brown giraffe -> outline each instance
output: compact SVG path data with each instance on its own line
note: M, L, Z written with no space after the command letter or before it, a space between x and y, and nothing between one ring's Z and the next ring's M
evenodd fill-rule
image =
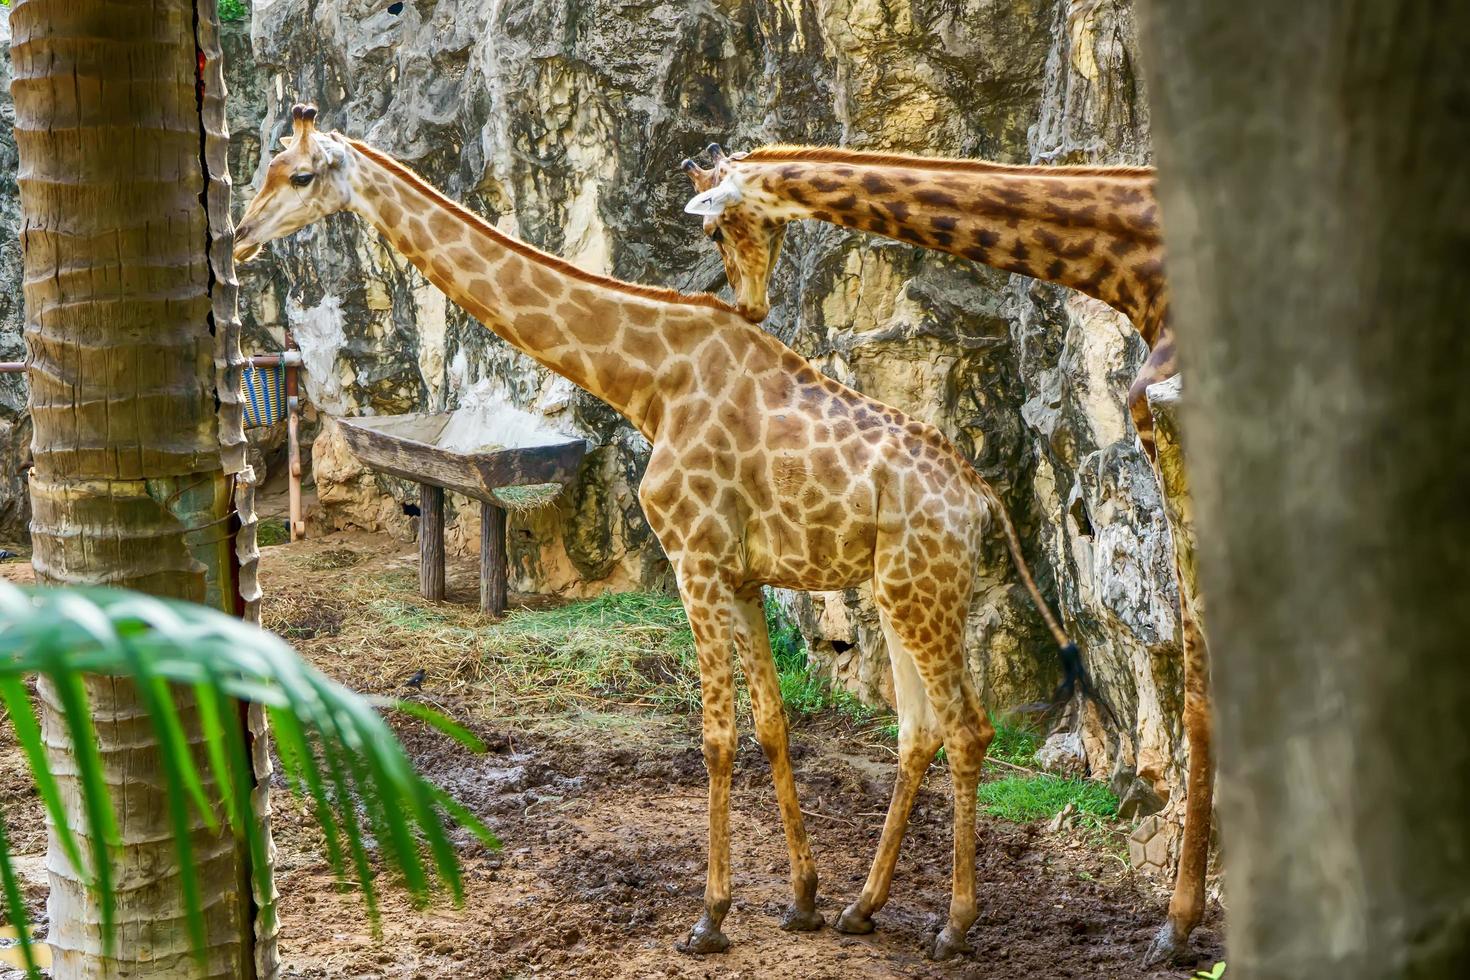
M1105 302L1130 318L1151 352L1128 392L1129 412L1163 489L1146 389L1177 372L1153 168L1111 166L1013 166L980 161L931 158L820 147L772 146L729 156L712 143L708 170L687 159L682 164L697 192L685 210L703 217L704 229L719 249L739 311L758 323L769 311L768 286L788 222L800 219L821 220L960 256L1000 269L1068 286ZM1181 603L1185 672L1184 723L1190 751L1181 857L1168 915L1145 958L1146 964L1189 957L1189 937L1203 915L1214 775L1207 647L1197 614L1198 590L1187 593L1185 573L1176 560L1182 595L1195 598ZM1178 554L1180 530L1170 521Z
M729 799L736 742L732 647L748 679L758 738L769 758L790 856L794 900L782 927L808 931L824 924L815 906L817 876L796 793L779 687L763 614L761 585L829 591L871 582L892 655L899 720L899 774L867 885L837 921L843 931L866 933L885 900L915 791L939 745L947 746L954 786L954 871L949 919L930 950L939 959L969 950L964 936L975 919L975 792L983 756L993 734L965 665L963 631L982 537L992 516L1002 525L1019 573L1069 662L1069 681L1087 685L1074 671L1081 660L1044 604L1025 566L1014 530L994 492L936 429L820 375L806 360L716 298L636 285L589 273L503 234L383 153L339 134L317 131L313 107L296 106L293 137L272 161L236 232L236 259L247 260L269 242L336 211L351 210L369 222L448 296L506 341L606 401L630 420L653 445L638 498L674 570L696 643L703 703L703 749L709 776L709 851L704 913L680 948L702 954L728 948L720 927L730 905Z

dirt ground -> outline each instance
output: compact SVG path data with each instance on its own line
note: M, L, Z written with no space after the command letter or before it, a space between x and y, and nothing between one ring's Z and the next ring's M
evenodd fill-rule
M950 873L949 785L942 766L934 766L916 804L888 904L871 936L784 933L776 925L789 895L785 846L765 758L749 734L742 736L733 789L733 907L724 927L733 947L726 955L693 959L672 949L698 915L704 875L705 777L695 717L604 701L554 713L487 711L496 694L467 679L431 671L419 697L471 727L491 745L491 752L475 756L411 719L395 718L395 726L419 769L485 819L505 843L499 854L465 843L466 904L418 912L389 887L382 896L382 937L374 939L357 896L336 891L311 814L283 790L274 796L277 877L282 909L281 950L287 978L497 978L536 977L845 978L1178 978L1190 970L1141 970L1139 961L1168 898L1159 884L1133 876L1115 850L1085 832L1048 830L980 817L978 874L979 918L969 935L976 953L958 962L934 964L921 954L947 908ZM263 581L268 595L293 595L285 620L299 649L323 670L359 690L403 694L401 684L430 654L409 644L352 638L352 603L334 598L351 584L394 573L402 588L411 588L412 546L380 538L338 535L264 550ZM836 716L800 720L793 728L794 765L820 874L819 908L830 920L860 889L876 845L893 777L893 752ZM0 798L13 847L36 874L45 845L40 808L26 788L14 747L0 742ZM1219 910L1213 907L1196 938L1203 966L1223 957ZM451 602L472 602L475 567L463 561L450 568ZM29 892L38 915L43 895L39 880ZM23 565L0 566L5 577L24 577Z

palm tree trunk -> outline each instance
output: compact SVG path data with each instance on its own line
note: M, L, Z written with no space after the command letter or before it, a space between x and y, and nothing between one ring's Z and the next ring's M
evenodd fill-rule
M251 472L246 468L237 392L240 359L229 219L222 76L214 0L155 0L145 5L83 0L17 0L11 18L30 393L34 421L33 560L39 580L60 585L105 584L193 600L251 618L258 610ZM227 830L213 831L191 814L208 935L207 969L192 966L174 848L157 762L133 689L119 681L95 678L88 687L123 841L115 855L119 940L105 953L98 905L53 839L48 856L50 937L56 978L274 977L274 923L257 923L245 850ZM51 692L42 690L50 762L65 781L70 749ZM264 725L241 716L252 736L257 767L256 812L268 820ZM63 783L72 807L77 787ZM183 719L193 721L181 693Z

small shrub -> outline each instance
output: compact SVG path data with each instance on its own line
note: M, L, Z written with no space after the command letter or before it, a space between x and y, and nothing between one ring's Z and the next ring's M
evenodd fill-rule
M249 5L243 0L218 0L218 14L221 22L232 22L248 19L250 15Z

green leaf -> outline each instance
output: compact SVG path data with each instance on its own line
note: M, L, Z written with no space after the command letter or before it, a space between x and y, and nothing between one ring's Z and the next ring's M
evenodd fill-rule
M364 834L370 827L385 867L399 875L417 903L427 901L437 878L457 901L463 893L457 857L444 821L457 822L492 848L500 843L467 809L418 775L387 724L368 702L306 665L282 640L220 613L190 604L106 589L25 589L0 582L0 693L67 857L80 872L88 847L93 868L85 884L99 893L104 944L112 949L115 914L110 854L120 837L82 677L95 674L130 680L156 736L191 943L200 958L206 941L192 840L202 829L217 829L220 814L251 856L253 885L266 921L275 921L275 899L267 872L265 834L254 818L255 776L241 701L262 705L276 731L279 754L293 792L310 799L323 828L328 856L341 883L349 882L343 843L376 933L378 909ZM45 751L21 678L38 673L72 742L86 846L71 834L60 785L45 765ZM483 751L483 744L462 726L423 706L411 703L401 708L469 747ZM19 893L4 845L0 840L0 885L10 873L5 902L14 906ZM194 694L198 727L191 732L177 701L180 690ZM433 857L426 867L420 848ZM194 749L195 730L204 746Z
M47 762L41 732L33 712L25 686L18 678L0 676L0 698L6 706L11 724L47 810L62 848L69 863L80 872L86 873L78 842L69 824L62 805L59 787Z
M18 877L13 866L4 827L4 821L0 818L0 894L5 900L4 907L8 912L11 923L15 926L28 977L39 980L40 976L38 965L34 956L30 928Z

